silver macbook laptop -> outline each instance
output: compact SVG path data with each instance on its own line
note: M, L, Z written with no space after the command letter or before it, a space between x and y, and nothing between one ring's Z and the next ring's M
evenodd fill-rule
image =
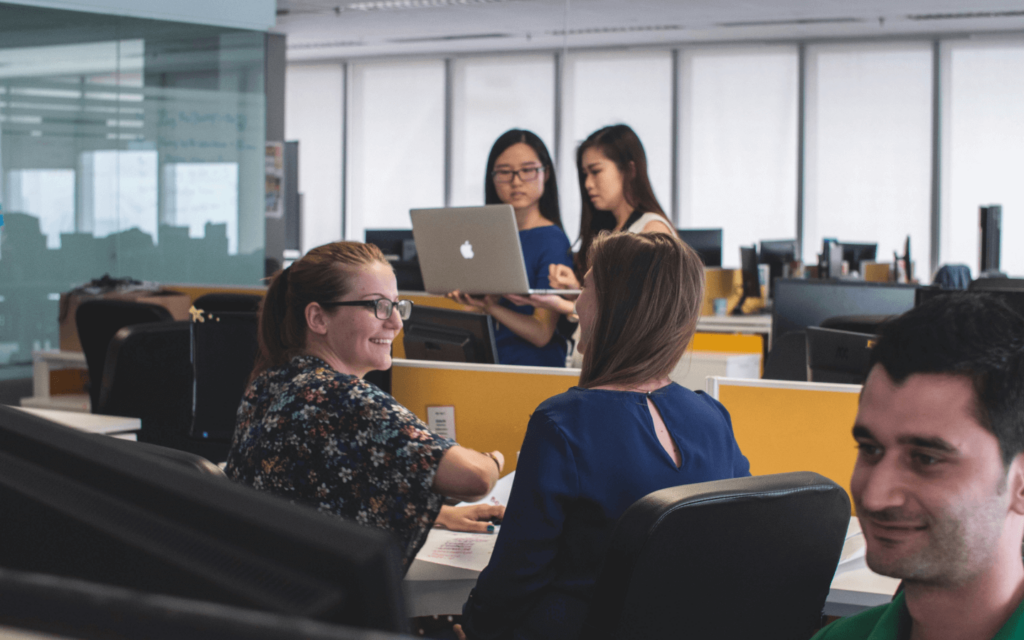
M578 294L579 290L550 289L530 290L513 209L509 204L473 207L426 209L414 209L410 211L414 237L425 289L429 293L442 294L457 290L469 294Z

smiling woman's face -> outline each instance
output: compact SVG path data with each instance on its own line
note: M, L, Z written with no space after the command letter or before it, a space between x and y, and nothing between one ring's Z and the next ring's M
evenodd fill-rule
M402 321L396 308L387 320L378 320L372 307L348 306L334 308L326 314L327 332L325 337L328 349L337 361L329 363L341 372L361 377L372 370L387 370L391 365L391 343L403 326ZM396 278L390 266L382 263L374 263L352 276L350 282L352 287L348 294L338 301L375 300L383 297L395 302L398 298Z
M539 202L544 193L546 177L546 172L536 152L528 145L524 143L517 143L512 145L499 155L491 171L518 171L524 169L537 168L541 169L534 180L525 181L518 175L513 176L511 182L500 182L492 177L496 191L499 198L503 203L510 204L517 210L523 210L539 206Z

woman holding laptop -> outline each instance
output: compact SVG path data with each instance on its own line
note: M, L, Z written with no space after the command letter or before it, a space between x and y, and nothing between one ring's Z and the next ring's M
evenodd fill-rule
M549 289L548 277L553 264L568 268L572 265L570 244L561 224L556 180L551 160L543 141L531 131L513 129L502 134L494 144L489 155L485 183L485 204L511 204L514 210L530 289ZM495 336L500 364L564 367L567 348L566 339L556 332L559 313L548 309L535 308L529 304L516 304L501 296L472 297L456 291L449 296L464 304L480 309L492 316L499 325Z
M260 313L258 354L250 381L237 414L237 425L225 469L231 479L314 508L392 532L401 542L406 569L435 523L450 529L487 532L490 518L500 518L504 510L486 505L458 509L442 505L445 496L471 501L489 493L503 468L501 452L477 453L430 432L418 418L377 387L361 379L370 371L391 367L391 343L411 311L411 302L398 299L396 278L388 261L376 246L355 242L337 242L316 248L272 279Z
M668 379L695 332L704 292L703 264L694 251L668 233L613 233L592 240L583 290L576 304L582 330L581 350L586 354L578 386L543 402L530 418L504 520L491 559L465 605L462 626L454 628L457 636L475 639L510 638L577 638L586 615L589 599L619 516L640 497L666 487L749 475L749 465L735 441L729 416L722 405L702 392L689 391Z

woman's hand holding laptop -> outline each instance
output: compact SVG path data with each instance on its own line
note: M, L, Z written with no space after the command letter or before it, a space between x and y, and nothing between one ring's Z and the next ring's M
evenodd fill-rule
M564 315L570 315L574 313L574 300L579 296L575 294L534 294L526 296L508 294L504 296L515 304L520 305L531 305L535 307L551 310ZM551 288L577 290L581 288L570 266L560 264L549 264L549 284Z

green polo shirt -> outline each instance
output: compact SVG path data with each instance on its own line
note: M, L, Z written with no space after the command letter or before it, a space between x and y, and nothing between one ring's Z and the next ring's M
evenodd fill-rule
M890 603L873 608L853 616L837 620L823 628L812 640L906 640L910 634L911 620L904 600L905 594L901 592ZM1024 601L1022 601L1001 629L991 640L1024 640Z

